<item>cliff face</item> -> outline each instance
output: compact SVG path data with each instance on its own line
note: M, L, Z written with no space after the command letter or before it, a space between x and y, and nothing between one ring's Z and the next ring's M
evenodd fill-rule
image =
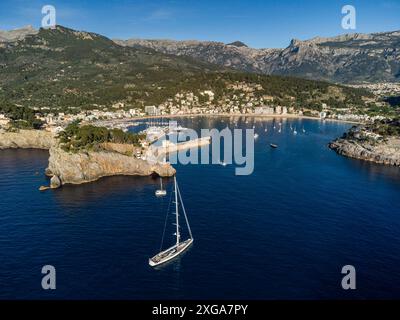
M50 149L55 142L54 137L52 133L46 131L36 130L21 130L18 132L6 132L0 133L0 149L18 148L29 149Z
M131 175L148 176L154 173L163 177L172 176L177 172L170 164L155 164L126 155L123 153L134 153L137 149L128 145L106 144L106 151L94 152L94 151L75 153L67 153L60 148L52 133L44 131L34 130L20 130L18 133L6 132L0 133L0 149L18 148L49 149L50 156L48 168L45 173L52 177L50 184L50 188L57 188L64 184L80 184L94 181L106 176L123 175Z
M69 153L64 151L57 146L55 146L50 149L49 165L47 170L47 174L53 176L52 187L57 187L64 184L80 184L94 181L106 176L125 175L132 175L147 176L154 173L164 177L174 175L176 171L170 164L152 164L146 161L114 152L108 152L104 151L98 152L91 152Z
M338 154L353 158L376 163L396 166L400 166L400 138L390 138L385 142L381 142L377 144L372 144L368 142L363 141L359 141L352 139L341 138L334 141L330 143L329 147L337 152Z

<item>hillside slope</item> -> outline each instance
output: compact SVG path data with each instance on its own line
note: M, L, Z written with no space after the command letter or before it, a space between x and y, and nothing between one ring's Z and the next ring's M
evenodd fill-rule
M221 103L238 93L231 84L246 83L261 85L253 95L261 96L268 95L274 98L274 103L296 107L309 106L319 108L323 102L335 107L346 107L350 105L364 106L363 96L369 96L365 91L335 85L324 82L277 76L266 76L238 72L212 64L195 60L190 57L180 57L158 52L152 48L121 46L107 38L94 33L78 31L59 26L51 31L42 29L37 32L28 32L14 41L3 42L0 48L0 107L10 113L15 106L29 107L46 113L46 110L76 112L86 109L110 108L114 102L123 102L127 108L163 103L168 99L173 99L178 92L190 92L198 95L201 90L213 90L216 95L215 102Z

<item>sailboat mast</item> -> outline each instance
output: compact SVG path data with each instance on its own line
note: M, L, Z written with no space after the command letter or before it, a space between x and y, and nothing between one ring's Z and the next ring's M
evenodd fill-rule
M182 208L184 215L186 223L188 228L189 234L191 239L193 239L192 231L191 230L188 219L184 205L181 194L179 187L178 185L178 190L179 198L181 202Z
M177 187L176 176L174 177L175 191L175 196L176 214L176 234L177 240L176 239L177 248L179 245L179 236L180 238L179 229L179 220L178 203L178 196Z

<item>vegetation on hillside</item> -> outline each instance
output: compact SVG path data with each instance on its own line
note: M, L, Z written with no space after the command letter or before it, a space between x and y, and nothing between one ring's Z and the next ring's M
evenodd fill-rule
M40 129L44 123L42 121L36 118L34 110L26 106L16 106L9 103L5 103L0 100L0 114L3 114L13 121L11 123L14 128L27 129Z
M384 137L400 137L400 118L396 118L398 119L384 120L376 121L372 124L369 126L369 130Z
M146 105L157 105L183 91L198 92L208 89L216 92L216 99L222 99L227 92L227 84L237 81L262 84L263 89L255 94L273 96L276 104L298 107L306 107L317 110L321 109L321 103L325 103L334 108L343 108L349 105L359 108L365 107L363 97L371 96L367 91L327 83L290 77L266 76L229 71L216 66L187 58L167 55L144 48L121 47L110 40L97 34L81 32L58 26L55 30L42 30L36 35L29 36L22 41L0 48L0 102L9 105L20 105L26 108L33 108L45 113L54 113L63 112L76 113L81 110L110 108L114 102L124 102L127 108L142 108Z
M144 139L144 135L124 132L120 129L108 129L104 127L97 127L89 125L80 126L78 122L74 122L66 127L65 131L62 131L58 136L62 146L65 151L69 151L76 152L82 150L89 150L96 149L101 143L110 142L115 143L130 144L140 147L140 141Z

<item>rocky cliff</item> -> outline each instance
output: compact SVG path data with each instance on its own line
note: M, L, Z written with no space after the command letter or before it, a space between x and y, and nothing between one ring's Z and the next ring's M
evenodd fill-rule
M330 143L329 147L337 152L338 154L349 157L366 161L387 165L400 166L400 138L388 138L387 140L375 143L370 141L345 138L340 138Z
M174 168L168 164L153 164L146 161L129 156L114 152L101 151L97 152L92 151L75 153L69 153L64 151L56 145L50 149L49 165L46 174L53 177L51 183L51 187L55 188L65 184L80 184L94 181L106 176L125 175L131 175L146 176L156 174L163 176L173 176L176 172Z
M126 46L151 48L160 52L183 56L187 56L204 61L239 70L269 74L298 76L313 79L318 79L344 83L357 82L369 82L400 81L400 31L367 34L350 34L329 38L318 37L304 41L293 39L287 48L281 49L256 49L248 47L240 42L227 44L215 42L156 40L142 40L132 39L124 41L115 40L118 44Z
M123 175L127 175L131 176L135 175L142 176L157 174L163 177L168 176L172 176L177 172L170 164L151 163L125 154L131 154L138 150L128 145L112 144L108 144L104 151L93 151L74 153L69 153L62 150L53 135L49 132L36 130L21 130L18 132L4 132L0 133L0 149L18 148L49 149L50 154L48 167L46 170L46 174L51 177L50 188L57 188L64 184L80 184L94 181L106 176ZM48 187L41 187L41 190L46 190Z
M17 132L4 132L0 133L0 149L18 148L29 149L50 149L55 142L53 134L49 132L40 130L20 130Z

